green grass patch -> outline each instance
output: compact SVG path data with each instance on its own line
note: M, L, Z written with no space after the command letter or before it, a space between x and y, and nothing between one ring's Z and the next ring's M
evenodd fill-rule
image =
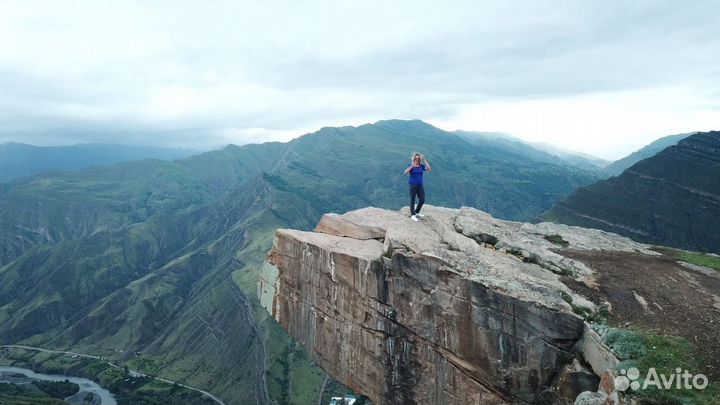
M565 291L561 291L560 294L562 299L569 304L571 304L572 306L573 300L570 294L566 293Z
M676 259L689 263L714 269L720 272L720 257L708 254L687 251L670 248L669 247L655 246L653 250Z
M680 260L693 264L715 269L716 270L720 271L720 258L718 257L708 255L699 253L685 252L681 252L679 256Z
M149 392L164 393L172 389L172 385L164 382L153 379L138 389L138 391Z
M571 304L573 312L578 315L584 318L585 319L587 319L592 316L593 313L591 309L586 307L577 305Z
M620 360L628 360L644 358L647 354L647 349L643 337L639 334L633 331L627 330L614 330L605 335L604 342L613 350Z
M610 314L609 306L607 304L603 304L598 307L596 312L587 320L595 323L602 324L607 324L607 319L609 318Z
M593 312L590 308L583 306L574 304L573 299L571 295L561 290L560 294L561 298L570 305L573 312L588 321L597 322L602 321L601 317L598 312ZM606 319L607 315L603 318Z
M146 357L137 357L128 362L128 367L142 372L149 375L153 376L157 375L159 371L163 369L165 365L163 361L156 358Z
M311 361L305 351L297 343L294 348L294 357L293 366L290 371L290 375L292 382L293 403L304 404L316 403L319 393L319 389L325 376L324 371L317 365Z
M647 378L651 377L650 369L654 368L662 385L662 376L668 379L672 376L677 377L677 369L685 370L694 375L702 373L707 376L705 362L696 356L696 348L684 339L677 337L662 336L652 333L635 330L612 330L602 339L616 354L621 360L617 371L634 367L640 370L640 377L637 381L644 387ZM691 404L712 405L720 403L720 385L708 377L710 383L704 390L677 388L674 382L671 389L659 389L653 385L649 385L644 389L626 391L631 395L636 397L640 404L647 405L686 405ZM651 378L649 381L658 381Z
M552 234L554 235L544 235L543 238L552 243L559 246L564 247L568 247L570 243L562 238L561 236L557 234Z

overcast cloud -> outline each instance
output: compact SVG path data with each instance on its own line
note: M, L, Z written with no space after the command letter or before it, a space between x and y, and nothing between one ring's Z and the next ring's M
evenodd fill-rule
M509 132L531 141L547 142L607 158L618 158L660 136L689 131L720 129L720 3L714 0L682 2L532 1L403 2L373 1L269 1L157 2L47 1L0 2L0 140L52 145L85 142L109 142L209 149L226 144L284 140L327 126L356 125L388 118L419 118L445 129Z

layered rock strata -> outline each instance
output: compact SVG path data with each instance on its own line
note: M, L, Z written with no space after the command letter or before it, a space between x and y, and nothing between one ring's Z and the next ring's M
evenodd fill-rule
M584 322L572 309L579 307L592 311L593 303L574 293L559 280L561 274L585 278L591 270L550 250L560 243L571 243L578 249L645 250L645 246L616 235L579 228L546 224L531 225L497 220L473 208L450 209L428 206L420 223L409 220L407 213L368 208L341 215L329 214L323 217L314 232L281 229L277 231L274 246L263 268L260 284L261 303L295 340L299 341L328 373L357 392L369 397L376 404L477 404L528 403L559 389L553 385L573 378L562 377L561 370L581 367L573 361L573 349L583 336Z

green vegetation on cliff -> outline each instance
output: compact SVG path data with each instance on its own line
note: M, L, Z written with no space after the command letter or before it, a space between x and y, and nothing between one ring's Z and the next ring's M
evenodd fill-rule
M702 360L697 358L695 346L680 337L664 336L639 330L625 330L615 329L607 333L603 339L622 361L616 368L618 372L634 367L640 371L640 377L636 380L640 385L640 389L636 390L631 389L627 392L641 401L639 403L651 405L675 404L679 405L688 404L709 405L716 404L720 394L720 386L713 378L712 374L708 378L708 386L702 389L689 389L682 386L678 389L676 384L677 370L686 371L693 375L704 373L708 374L708 370ZM673 378L670 389L658 389L654 381L663 382L661 375L667 380ZM649 372L652 368L660 379L656 380ZM651 382L646 389L642 389L648 378Z

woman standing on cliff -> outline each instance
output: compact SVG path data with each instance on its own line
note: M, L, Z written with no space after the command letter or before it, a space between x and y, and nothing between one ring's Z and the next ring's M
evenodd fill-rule
M422 154L414 153L412 160L412 164L405 170L404 174L409 176L409 186L411 219L417 222L419 217L424 217L420 212L425 200L425 195L423 183L423 173L427 170L429 173L432 169L428 161ZM415 199L417 195L419 202L416 208L415 206Z

